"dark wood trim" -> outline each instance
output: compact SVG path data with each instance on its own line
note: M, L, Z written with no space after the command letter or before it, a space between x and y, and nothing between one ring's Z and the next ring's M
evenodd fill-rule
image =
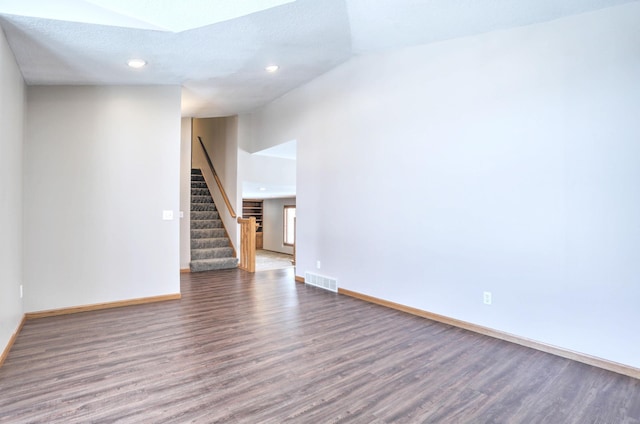
M295 276L295 281L299 283L305 283L305 281L304 277L299 276Z
M22 329L26 320L26 316L24 314L18 326L10 338L0 357L0 367L2 366L6 359L18 335Z
M367 295L345 289L339 288L338 293L379 305L411 314L495 338L503 340L565 358L597 367L635 378L640 379L640 369L627 365L607 360L534 340L497 330L452 318L415 308Z
M257 227L256 230L256 235L262 236L264 229L264 199L258 199L242 198L242 205L243 208L242 213L242 218L247 219L252 216L256 218ZM257 248L259 249L263 248L263 244L261 247L257 242Z
M34 312L30 312L25 314L27 320L63 315L85 312L106 309L151 303L182 299L180 293L173 294L165 295L111 302L102 303L80 306Z

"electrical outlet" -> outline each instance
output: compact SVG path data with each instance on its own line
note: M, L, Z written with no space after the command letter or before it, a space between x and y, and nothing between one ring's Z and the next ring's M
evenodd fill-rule
M488 291L485 291L483 294L483 303L487 305L491 305L492 303L492 293Z
M165 220L173 220L173 211L171 210L163 210L162 219Z
M317 265L316 263L317 269L321 269L321 264L320 260L317 260Z

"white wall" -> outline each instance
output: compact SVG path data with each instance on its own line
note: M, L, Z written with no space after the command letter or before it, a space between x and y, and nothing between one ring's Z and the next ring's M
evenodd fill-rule
M191 118L181 118L181 140L180 163L180 210L184 213L180 221L180 269L189 269L190 259L190 219L191 197L191 148L192 144L191 137Z
M232 205L237 216L241 216L241 208L234 202L238 196L237 191L238 137L238 117L209 118L193 118L193 151L192 160L193 166L202 169L206 180L209 167L197 137L201 137L229 200ZM207 184L210 190L224 225L229 235L232 244L235 249L239 250L239 226L236 219L232 218L217 186L213 181L207 180Z
M322 260L320 273L338 278L340 287L640 368L640 340L637 335L640 318L640 189L640 119L640 54L640 3L634 3L556 21L355 59L261 109L251 117L252 133L262 149L292 139L298 140L297 208L297 274L315 269L316 260ZM493 306L482 305L484 290L493 291Z
M256 198L261 197L251 193L257 191L256 187L264 186L269 187L270 191L262 194L266 197L281 197L295 195L296 189L296 160L255 154L254 152L262 150L261 145L265 140L275 141L275 145L290 141L292 139L270 138L261 138L265 128L261 128L259 133L255 133L256 123L253 114L243 114L238 117L238 181L240 193L248 190L249 194L243 197L248 198Z
M283 235L284 229L284 205L296 205L296 198L287 198L285 199L265 199L263 202L263 249L289 254L293 254L293 246L284 246L284 239Z
M243 156L243 151L245 155L248 148L244 146L253 142L254 132L255 126L252 114L244 114L238 116L238 144L237 167L236 196L235 201L239 207L238 211L242 211L243 199L243 187L244 175L246 172Z
M296 160L252 154L241 148L238 151L238 159L241 179L243 183L257 184L262 185L272 185L278 187L293 188L295 192L296 182Z
M18 287L23 283L22 267L22 151L25 105L25 85L13 55L0 28L0 354L4 350L12 335L16 330L23 315L23 304Z
M154 87L50 87L28 87L26 137L24 151L24 256L25 311L35 311L179 293L179 241L180 171L180 88L176 86ZM162 221L162 210L173 210L175 217L172 221Z

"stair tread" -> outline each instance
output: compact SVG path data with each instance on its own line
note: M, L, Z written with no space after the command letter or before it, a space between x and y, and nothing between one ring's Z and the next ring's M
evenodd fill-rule
M212 270L224 269L237 268L238 264L238 258L219 258L217 259L211 259L197 260L191 261L190 265L190 269L194 272L200 272Z
M233 257L230 257L226 258L220 258L202 259L192 260L191 262L205 263L206 262L219 262L226 261L230 259L235 260L237 260L237 258Z
M212 228L204 228L200 229L196 228L192 228L192 230L214 230L213 232L207 233L202 232L204 231L199 231L194 234L198 235L202 235L206 234L210 235L209 238L212 237L227 237L226 233L222 227L217 227Z
M191 211L197 212L195 211L208 211L217 212L217 208L216 208L214 203L192 203L191 206Z
M228 240L228 238L226 237L210 237L206 238L201 238L195 239L201 242L211 241L222 240ZM220 247L222 247L221 245Z
M235 258L235 252L233 248L229 246L225 247L201 248L191 249L191 260L193 261L210 259L214 259Z
M227 237L222 236L222 235L218 237L193 237L193 233L192 236L192 240L200 240L198 241L205 240L212 241L213 243L213 240L227 240ZM222 247L221 245L220 247Z
M224 238L222 239L196 239L194 243L191 243L191 248L194 249L206 248L223 247L230 247L230 243L228 239Z
M192 237L194 234L196 235L211 234L211 235L216 234L221 234L219 230L223 229L222 226L218 226L220 227L199 228L192 228L191 231ZM207 232L212 232L210 233Z

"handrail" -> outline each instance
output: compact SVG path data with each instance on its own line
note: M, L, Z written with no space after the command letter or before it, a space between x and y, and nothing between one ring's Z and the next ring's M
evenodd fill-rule
M201 145L207 161L211 170L217 185L222 195L224 201L229 211L232 218L236 218L237 216L230 202L221 182L216 172L213 164L208 153L204 144L200 136L197 137Z

